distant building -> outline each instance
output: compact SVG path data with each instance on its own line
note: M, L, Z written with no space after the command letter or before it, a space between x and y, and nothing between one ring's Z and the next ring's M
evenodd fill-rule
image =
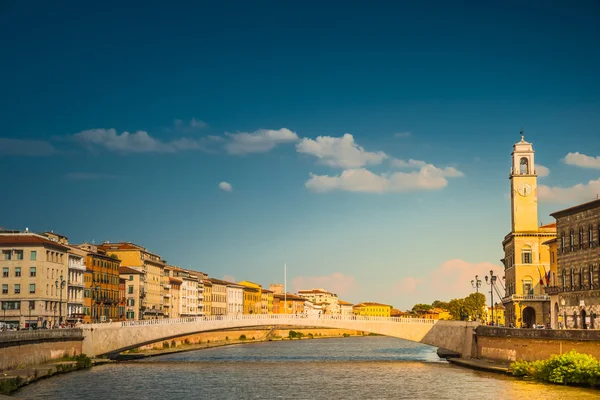
M242 281L237 283L243 287L244 299L244 314L262 314L262 286L253 282L247 281Z
M261 291L261 310L262 314L273 314L273 309L274 293L270 290L264 289L264 287Z
M339 300L338 301L338 302L340 310L340 314L343 316L349 316L353 315L353 304L345 301Z
M228 282L221 280L213 278L208 278L208 280L212 285L212 315L226 315L228 306L227 297L227 288Z
M243 286L231 282L227 282L227 315L236 315L243 314L244 310L244 293Z
M212 305L213 297L212 292L213 294L213 284L207 279L202 281L202 282L204 286L204 314L208 316L213 315Z
M120 280L125 281L123 282L125 293L125 306L124 308L126 320L140 320L143 311L142 306L142 301L144 293L144 273L140 270L128 267L120 267L119 272Z
M485 317L486 324L490 325L499 326L505 326L505 307L501 304L496 304L493 309L493 318L492 315L492 307L487 305L487 313Z
M273 314L300 314L305 313L305 304L306 300L299 296L292 294L288 293L285 295L282 293L278 294L273 294Z
M373 302L363 302L353 306L353 311L354 315L361 316L387 317L390 317L391 313L392 306L384 304Z
M269 290L273 291L274 294L284 294L284 289L285 291L284 284L270 284L269 286Z
M305 290L298 290L298 295L315 304L319 304L324 305L321 311L325 313L332 314L339 314L340 310L338 298L336 294L327 291L321 288Z

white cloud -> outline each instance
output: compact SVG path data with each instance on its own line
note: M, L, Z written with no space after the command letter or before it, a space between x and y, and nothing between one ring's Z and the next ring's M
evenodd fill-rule
M218 186L219 186L219 188L227 192L231 192L232 190L233 189L231 184L227 182L223 181L224 182L220 182Z
M90 173L74 172L72 173L67 173L65 176L66 179L71 180L111 180L118 179L120 176L110 174L102 173Z
M7 156L46 156L55 154L56 152L55 148L50 143L39 140L28 140L5 138L0 138L0 156L6 155Z
M394 137L401 138L407 138L413 135L412 134L411 132L398 132L394 134Z
M404 192L422 190L433 190L440 189L446 186L448 182L446 177L459 177L464 175L461 172L451 167L443 169L438 168L430 164L424 164L418 171L406 172L396 172L389 174L384 174L378 175L364 168L344 170L340 175L333 176L310 174L310 179L304 184L308 189L315 192L327 192L337 190L356 192L385 193L390 192Z
M134 133L124 132L119 135L115 129L92 129L83 131L73 135L73 139L82 145L89 148L101 147L107 150L122 153L145 153L149 152L164 153L173 153L185 150L202 150L203 148L198 141L186 138L182 138L168 142L164 142L154 138L144 131L138 131Z
M180 131L186 133L197 131L207 128L208 124L206 122L193 118L189 121L185 121L181 119L174 119L174 127L176 131Z
M583 168L600 169L600 156L595 157L582 154L578 152L573 153L569 153L564 157L563 162L569 165L577 166Z
M538 176L539 177L544 177L548 176L550 172L548 168L542 165L538 164L536 164L535 169Z
M224 133L230 140L224 145L229 154L235 154L260 153L269 151L279 144L294 142L298 140L297 134L286 128L282 128L278 130L260 129L250 133L246 132L234 133Z
M318 158L322 164L328 165L333 167L350 168L358 168L370 164L379 164L388 157L384 152L368 152L356 144L352 135L347 133L340 138L325 136L319 136L315 140L307 138L302 139L296 146L297 152L309 154Z
M443 169L436 167L432 164L426 163L425 161L419 160L410 159L407 161L400 159L394 159L391 161L393 166L400 168L418 168L422 171L429 172L432 174L438 174L445 177L461 177L465 175L462 172L453 167L447 167Z
M540 200L546 201L552 203L570 203L575 204L595 200L600 193L600 178L596 180L591 180L586 184L580 183L570 187L563 187L540 185L538 188L538 195Z
M292 287L295 292L302 290L307 290L315 288L321 288L336 294L340 297L345 296L357 296L360 288L356 282L354 276L346 275L340 272L335 272L330 275L322 276L301 276L295 277L292 281Z

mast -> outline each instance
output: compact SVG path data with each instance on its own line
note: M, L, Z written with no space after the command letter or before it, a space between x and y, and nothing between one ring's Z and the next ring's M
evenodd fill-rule
M284 313L287 313L287 270L286 263L284 263L284 311L285 309Z

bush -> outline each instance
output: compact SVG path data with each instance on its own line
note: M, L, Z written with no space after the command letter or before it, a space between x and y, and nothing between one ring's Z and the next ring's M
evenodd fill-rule
M184 341L185 346L186 345L189 345L190 343L189 339L186 338Z
M169 347L169 342L167 341L163 342L162 345L163 349L168 349Z
M524 361L513 362L509 368L514 376L532 378L539 381L566 384L571 384L595 386L600 385L600 362L590 355L582 354L573 350L569 352L561 355L554 355L549 358L550 359L530 362Z
M345 334L344 332L343 337L350 337L350 334L346 333Z
M300 332L293 331L289 331L288 336L291 339L297 338L300 339L304 337L305 336L304 333Z
M173 340L171 342L171 347L174 348L176 347L176 342L177 341Z
M92 365L92 360L85 354L80 354L75 357L76 365L77 369L90 368Z
M227 337L226 335L225 340L228 341L229 339L228 335Z
M247 338L245 334L241 334L243 335L240 335L239 340L247 340Z
M313 339L314 337L315 336L311 333L309 333L308 336L309 339Z

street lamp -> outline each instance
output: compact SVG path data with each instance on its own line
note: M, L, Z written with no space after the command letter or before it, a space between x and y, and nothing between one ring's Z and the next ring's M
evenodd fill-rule
M60 293L59 308L59 327L62 323L62 296L63 288L65 287L67 282L64 280L62 275L61 274L59 278L60 280L61 281L57 280L55 281L55 285L57 289Z
M490 274L489 276L485 276L485 279L486 283L490 285L491 303L491 319L493 325L494 317L494 307L493 298L494 284L496 283L497 277L497 276L493 274L493 270L490 270Z
M478 291L481 286L482 282L482 281L478 279L478 275L475 275L475 280L471 280L471 283L472 287L476 289L476 320L480 319L479 318L479 314L478 295Z

